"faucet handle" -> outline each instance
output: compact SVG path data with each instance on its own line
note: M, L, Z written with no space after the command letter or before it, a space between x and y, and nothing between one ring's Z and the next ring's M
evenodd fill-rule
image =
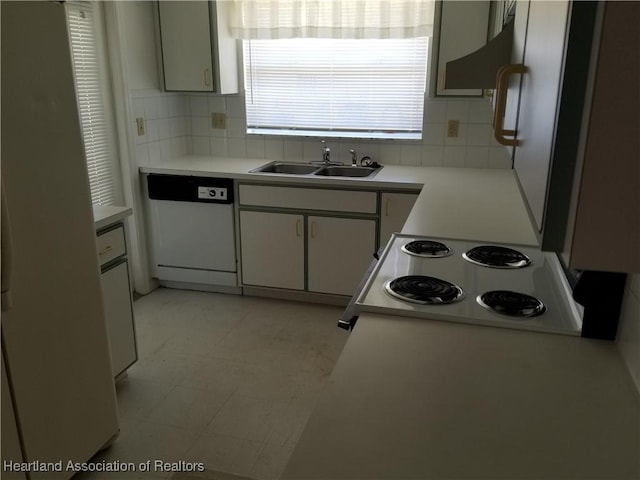
M351 154L352 162L352 166L357 166L357 153L355 149L350 149L349 152Z

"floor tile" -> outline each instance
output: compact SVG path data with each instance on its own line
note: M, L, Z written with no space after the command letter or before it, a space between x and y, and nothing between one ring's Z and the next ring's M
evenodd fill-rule
M206 429L208 425L228 401L231 394L210 390L197 389L178 385L161 401L152 409L147 417L148 421L185 429L190 433L199 434Z
M187 461L192 461L203 462L206 469L215 470L242 476L248 476L256 462L263 447L263 442L221 434L203 435L193 446L186 455Z
M117 383L116 388L118 403L118 410L122 423L126 419L133 419L142 420L146 418L151 410L161 402L169 393L174 387L172 384L147 380L136 374L131 373Z

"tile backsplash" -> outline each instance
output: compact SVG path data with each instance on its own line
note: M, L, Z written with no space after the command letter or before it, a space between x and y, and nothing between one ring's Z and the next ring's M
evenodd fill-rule
M321 154L320 138L280 136L246 135L244 95L228 95L169 93L153 90L137 90L131 92L133 120L131 127L136 143L137 166L152 165L159 161L187 154L255 158L304 162L319 159ZM333 159L347 163L351 161L349 149L355 149L360 157L367 155L383 164L484 168L512 168L507 149L493 140L491 126L492 111L488 99L438 99L426 99L422 141L337 139L326 138L327 145L331 147ZM212 128L212 113L221 113L226 115L225 129ZM447 137L447 124L448 120L458 120L458 137ZM135 118L145 118L145 135L138 135Z

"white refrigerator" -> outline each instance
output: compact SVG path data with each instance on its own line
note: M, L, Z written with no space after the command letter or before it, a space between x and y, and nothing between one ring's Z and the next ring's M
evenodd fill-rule
M88 179L76 102L66 17L63 3L54 2L1 2L1 141L2 217L2 463L1 478L69 479L75 472L66 468L68 462L85 462L116 437L119 431L116 400L103 307ZM30 474L6 469L9 461L29 464ZM63 464L62 471L37 471L46 463L54 465Z

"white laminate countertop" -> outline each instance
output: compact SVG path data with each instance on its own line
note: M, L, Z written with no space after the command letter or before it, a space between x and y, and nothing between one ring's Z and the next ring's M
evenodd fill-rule
M613 342L419 319L368 314L361 316L302 435L282 478L287 480L406 479L608 479L640 479L640 410L638 393Z
M328 177L249 173L253 169L270 162L264 159L219 158L204 156L186 156L164 162L152 167L140 167L140 173L213 176L254 182L356 188L371 188L381 190L410 190L423 189L403 229L403 233L440 237L491 241L536 246L538 242L512 170L429 167L415 167L387 165L372 178L360 178Z
M128 207L108 206L93 205L93 212L95 229L99 230L123 219L131 215L132 213L132 209Z

